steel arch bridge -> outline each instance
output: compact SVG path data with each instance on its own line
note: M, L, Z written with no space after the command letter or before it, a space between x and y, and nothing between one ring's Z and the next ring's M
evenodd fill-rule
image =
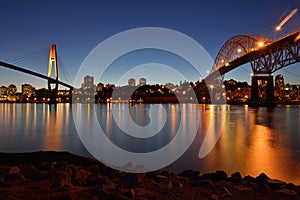
M219 51L216 58L214 62L214 65L212 70L218 70L222 68L223 66L228 67L230 62L261 48L265 45L271 43L272 41L271 39L260 35L238 35L231 38L227 41L224 44Z
M226 41L218 53L215 60L210 73L202 82L197 82L194 88L196 92L198 92L209 84L214 85L223 83L224 75L230 71L246 63L250 63L252 68L253 74L252 78L251 99L254 102L259 105L262 104L271 105L274 99L274 89L272 72L273 73L282 68L295 63L300 62L300 29L279 39L275 40L259 35L241 35L235 36ZM261 103L258 94L258 80L264 80L268 82L265 102Z
M300 30L297 31L277 40L272 40L269 38L259 35L241 35L235 36L226 41L218 53L215 59L210 74L203 80L208 80L213 79L220 75L223 75L232 70L242 65L250 62L252 69L254 74L270 74L284 67L295 63L300 61Z

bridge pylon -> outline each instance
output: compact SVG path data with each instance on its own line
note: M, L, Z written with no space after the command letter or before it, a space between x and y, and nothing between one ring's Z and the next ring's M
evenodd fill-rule
M49 101L48 101L50 104L55 103L57 103L58 82L58 70L57 59L56 46L55 44L51 44L50 49L49 61L48 66L48 78L49 76L48 83L49 97ZM52 75L52 70L54 67L54 80L56 81L53 81L53 79L50 79ZM51 86L54 85L54 87Z

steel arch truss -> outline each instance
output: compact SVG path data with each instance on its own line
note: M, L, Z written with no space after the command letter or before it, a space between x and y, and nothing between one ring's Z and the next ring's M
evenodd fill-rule
M280 69L291 64L295 63L300 62L300 39L299 41L300 34L295 38L288 38L281 41L283 42L275 42L268 47L261 51L256 52L251 59L251 66L254 74L271 74Z
M212 71L214 71L227 66L233 61L243 56L259 49L268 44L272 42L273 41L269 38L259 35L238 35L233 37L226 41L218 53L216 57Z

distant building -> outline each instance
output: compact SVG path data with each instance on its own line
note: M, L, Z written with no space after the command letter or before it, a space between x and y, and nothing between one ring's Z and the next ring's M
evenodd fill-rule
M7 90L7 94L10 96L11 95L15 95L17 91L17 87L14 85L12 84L8 86Z
M0 97L6 97L7 95L7 87L3 86L1 86L0 89Z
M35 90L35 95L38 100L43 101L47 101L49 97L49 93L48 89L42 88L43 89L39 89Z
M115 87L115 85L113 84L107 84L106 83L105 88L110 89L114 89Z
M128 85L131 86L136 86L136 80L132 78L131 77L128 81Z
M275 79L275 87L278 86L276 87L284 86L284 78L282 74L280 74L276 76Z
M28 96L26 97L30 97L30 96L35 94L35 89L32 85L28 84L23 84L22 87L22 94Z
M172 89L176 86L172 83L169 82L165 84L165 87L169 89Z
M102 83L98 83L96 87L96 91L99 92L97 91L102 91L104 86L104 84Z
M232 79L231 79L227 81L228 86L229 85L236 86L237 85L237 81Z
M94 81L94 77L92 76L88 76L88 75L84 77L84 84L83 82L82 87L84 90L91 89L95 89Z
M146 79L144 78L140 78L139 81L139 85L141 86L146 85Z
M81 90L79 90L79 97L81 102L88 102L86 103L94 102L95 99L96 87L94 83L94 77L88 75L84 77L84 84L83 82Z
M284 78L282 74L278 74L275 78L274 96L280 100L282 100L285 95L285 91Z
M17 92L15 95L15 100L18 101L22 101L23 99L23 94L21 92Z

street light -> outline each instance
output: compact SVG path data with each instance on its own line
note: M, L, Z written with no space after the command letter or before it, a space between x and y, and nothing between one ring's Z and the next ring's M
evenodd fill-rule
M259 43L258 41L258 46L261 47L265 46L264 45L264 42L260 41Z
M280 26L276 26L276 31L280 31L281 29L281 27Z
M275 27L274 34L274 40L276 40L276 32L278 32L283 28L279 25Z
M295 38L295 42L299 40L300 38L300 34L297 34L299 35Z

